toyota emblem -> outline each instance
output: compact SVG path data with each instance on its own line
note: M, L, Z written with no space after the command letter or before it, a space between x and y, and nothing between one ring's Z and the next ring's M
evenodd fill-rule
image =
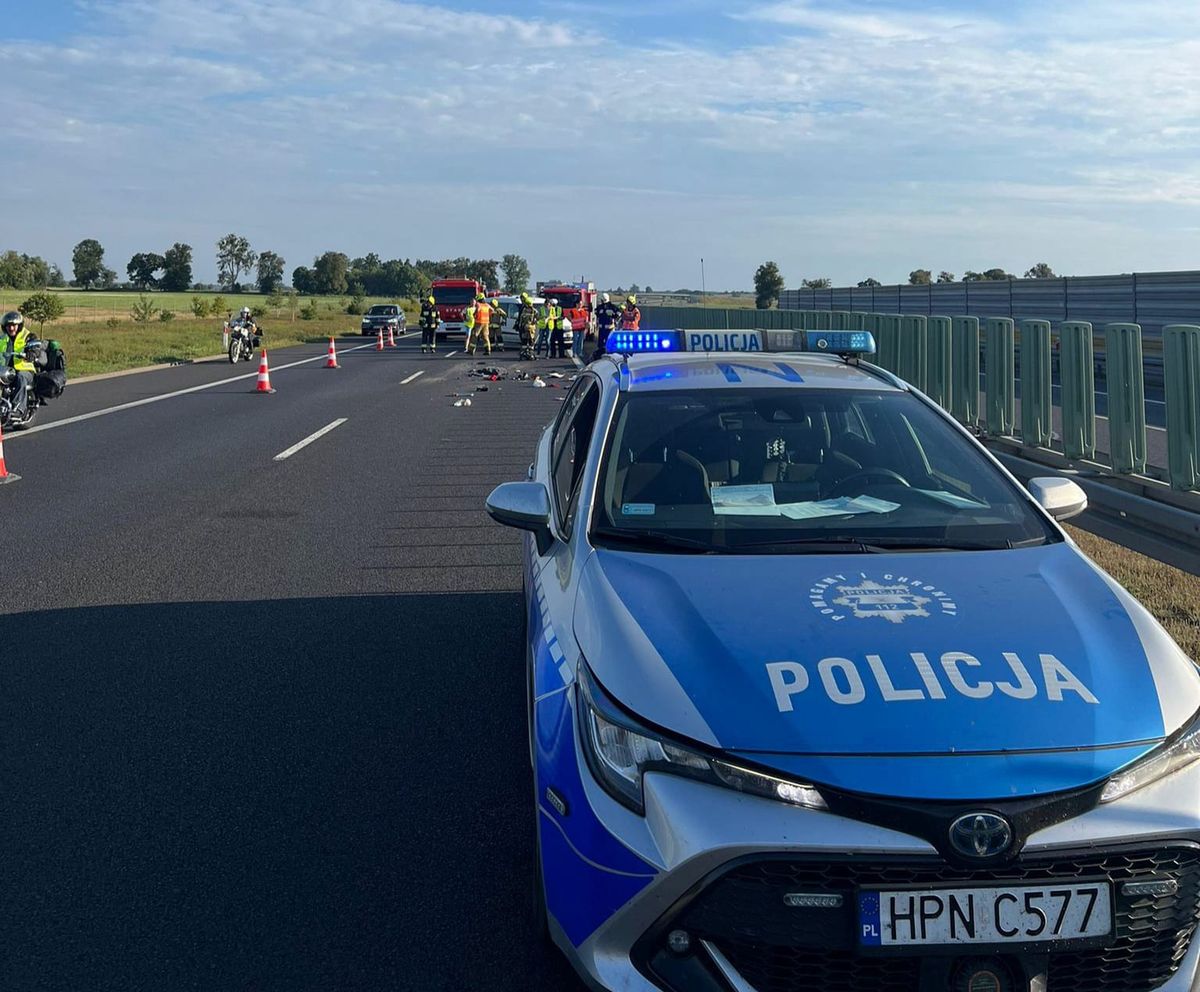
M998 815L986 812L976 812L960 816L950 826L949 839L952 846L959 854L972 859L985 859L995 857L1008 851L1013 841L1013 832L1008 820Z

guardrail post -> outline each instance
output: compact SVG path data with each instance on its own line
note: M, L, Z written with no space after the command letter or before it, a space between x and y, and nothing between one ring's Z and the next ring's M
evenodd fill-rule
M1065 321L1060 326L1060 370L1062 397L1063 441L1064 454L1071 459L1094 459L1096 448L1096 423L1093 327L1089 321Z
M1051 324L1044 320L1028 319L1021 322L1021 425L1023 445L1048 448L1053 431Z
M832 311L830 314L830 330L850 330L850 313L843 311Z
M980 372L979 361L980 327L978 317L960 316L952 318L952 333L951 354L953 366L951 377L951 415L962 424L972 426L979 422L979 382Z
M813 329L822 330L831 330L831 313L828 311L815 311L813 315L814 317L814 325Z
M853 312L849 314L849 321L848 330L863 330L867 329L865 325L865 320L868 315L863 312Z
M1105 326L1105 351L1110 441L1109 445L1113 471L1123 474L1145 472L1147 452L1142 335L1141 326L1135 323L1110 323Z
M895 375L898 370L899 316L887 314L876 315L877 329L877 342L879 365Z
M1164 368L1169 476L1172 487L1181 490L1194 490L1200 487L1200 326L1186 325L1170 325L1163 328L1163 364Z
M1010 318L987 318L985 333L985 379L986 425L989 433L998 436L1011 436L1014 428L1015 412L1015 338L1014 321Z
M927 318L922 315L905 315L900 318L899 354L899 375L903 379L923 392L926 386L927 364Z
M927 353L926 394L948 412L951 406L953 374L952 365L952 322L950 317L942 316L930 316L927 323Z

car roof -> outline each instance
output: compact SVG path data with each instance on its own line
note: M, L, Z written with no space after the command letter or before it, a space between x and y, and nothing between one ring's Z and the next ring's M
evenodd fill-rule
M621 388L627 392L735 388L812 388L903 392L905 387L886 372L866 364L849 363L837 356L797 353L706 352L702 353L677 353L671 356L642 354L630 356L624 361L615 356L610 361L619 368L628 368L628 375L619 375Z

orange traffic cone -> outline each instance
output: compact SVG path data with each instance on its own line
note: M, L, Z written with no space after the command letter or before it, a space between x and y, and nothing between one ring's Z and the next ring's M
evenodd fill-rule
M323 368L332 369L340 368L337 362L334 338L331 336L329 339L329 345L327 355L327 360Z
M3 438L2 429L0 429L0 484L10 483L18 480L20 476L8 472L5 462L3 451Z
M384 351L384 340L383 333L382 329L380 329L377 336L377 340L376 351Z
M394 334L394 329L389 325L388 342L389 346L394 348L398 346L397 345Z
M256 393L273 393L276 391L271 385L269 375L267 352L265 348L262 351L260 365L257 378Z

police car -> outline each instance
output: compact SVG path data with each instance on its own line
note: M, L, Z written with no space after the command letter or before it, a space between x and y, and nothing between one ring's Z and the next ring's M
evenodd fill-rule
M864 332L649 332L615 332L608 357L584 369L540 443L527 481L498 486L486 504L495 520L525 530L528 713L537 820L537 890L550 935L593 989L707 992L1142 992L1199 988L1200 824L1200 677L1194 664L1126 591L1080 552L1057 522L1086 508L1084 492L1067 479L1036 479L1023 488L977 441L926 397L868 361L875 344Z

